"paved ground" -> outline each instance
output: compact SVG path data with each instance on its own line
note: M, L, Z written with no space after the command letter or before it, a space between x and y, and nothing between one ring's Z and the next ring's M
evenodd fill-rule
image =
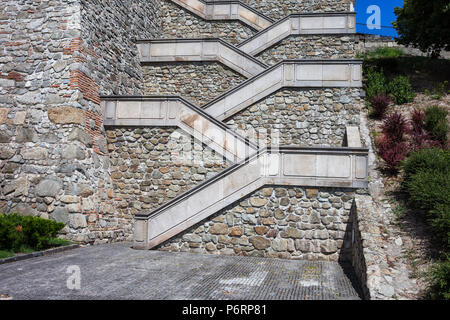
M93 246L75 249L53 255L0 265L0 294L6 294L15 299L193 299L234 299L238 300L255 299L279 300L300 299L316 300L321 299L360 299L349 278L339 264L330 262L319 262L273 259L251 257L217 256L187 253L174 253L154 251L143 251L131 249L129 243ZM80 290L70 290L67 285L76 286L74 279L76 267L69 266L78 266L80 271Z

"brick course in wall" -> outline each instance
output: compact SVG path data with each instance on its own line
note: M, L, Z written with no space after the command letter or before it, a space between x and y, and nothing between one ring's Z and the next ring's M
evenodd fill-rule
M132 228L129 217L123 217L115 209L117 205L109 172L109 160L102 120L103 116L99 104L101 94L124 93L142 94L143 85L141 68L134 39L138 34L152 38L159 34L159 1L67 0L30 1L20 0L0 2L0 48L0 79L0 212L13 212L53 219L67 224L62 232L67 239L84 243L99 243L111 241L131 240Z

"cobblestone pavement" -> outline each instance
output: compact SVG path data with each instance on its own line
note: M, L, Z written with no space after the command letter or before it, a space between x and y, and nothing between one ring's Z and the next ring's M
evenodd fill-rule
M255 299L279 300L300 299L316 300L321 299L360 299L352 283L353 275L337 263L317 261L300 261L250 257L218 256L199 254L133 250L130 243L117 243L80 248L53 255L0 265L0 294L6 294L15 299L175 299L207 300L232 299L240 300ZM67 288L68 279L74 274L66 272L70 266L78 266L81 274L79 290L71 290Z

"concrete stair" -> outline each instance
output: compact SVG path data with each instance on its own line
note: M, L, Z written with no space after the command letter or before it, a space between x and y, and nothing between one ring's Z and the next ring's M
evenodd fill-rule
M205 104L201 108L178 96L102 96L102 106L105 117L105 126L177 126L225 157L233 164L222 172L180 195L153 211L142 211L135 215L134 248L151 249L217 212L266 185L366 188L368 183L367 172L368 150L361 147L358 128L348 126L343 147L305 147L291 146L260 148L225 125L223 120L283 88L295 87L300 88L358 88L362 86L362 61L354 59L330 60L285 60L269 68L253 56L291 35L310 34L350 34L355 32L355 13L292 14L275 23L257 11L238 1L170 0L206 20L239 20L260 32L238 46L234 46L220 39L158 39L137 41L141 63L218 61L249 79Z
M171 1L196 15L206 20L238 20L247 25L257 30L261 30L271 25L274 21L270 18L266 16L242 2L234 0L206 1L202 0L171 0Z
M351 12L339 13L326 13L304 14L292 14L280 20L268 27L262 30L236 47L251 55L255 55L270 47L284 39L292 35L305 35L354 34L356 30L355 12Z
M103 96L101 104L105 117L104 124L105 127L112 127L125 126L129 127L138 126L176 126L192 136L223 156L230 162L235 163L244 159L249 155L255 153L258 147L248 140L232 130L228 126L212 117L201 109L181 97L175 96Z
M137 44L140 55L140 59L141 63L169 62L186 62L215 61L219 62L227 66L233 70L248 78L255 76L267 69L267 65L250 55L221 39L209 38L211 39L167 39L139 40Z
M143 211L135 216L134 248L143 249L150 249L169 239L213 214L265 185L305 185L313 187L339 187L362 188L367 187L367 164L368 150L361 148L318 148L280 147L280 148L260 150L243 161L232 166L210 179L181 195L152 212Z
M346 60L285 60L267 69L258 75L247 80L204 105L202 107L206 112L215 118L222 121L236 113L255 103L282 88L286 87L309 88L342 87L354 87L358 88L362 86L362 60L344 59Z

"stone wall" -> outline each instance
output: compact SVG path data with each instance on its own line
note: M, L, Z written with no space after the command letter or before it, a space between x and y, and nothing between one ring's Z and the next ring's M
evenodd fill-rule
M364 245L361 233L361 229L360 222L361 217L358 213L355 200L352 204L350 212L350 220L352 224L352 236L351 234L352 251L351 255L352 259L351 261L355 272L355 274L362 289L363 297L366 299L370 299L370 293L367 286L367 267L364 254Z
M107 131L108 143L108 148L110 152L111 173L115 198L117 205L118 217L124 220L124 225L128 226L130 236L133 223L133 214L146 209L153 210L170 200L228 167L230 164L219 155L179 129L172 127L164 128L115 128Z
M270 145L278 133L280 145L290 145L311 146L315 145L332 146L342 146L346 126L353 125L359 125L359 114L363 104L358 88L340 88L302 89L290 88L280 90L257 103L237 113L225 121L232 129L243 134L254 131L258 133L259 139Z
M268 65L273 65L283 60L290 59L341 59L346 58L350 59L356 57L357 51L354 35L311 35L309 36L292 36L285 39L257 55L257 58Z
M197 16L192 13L168 0L160 0L162 11L162 31L161 38L221 38L233 44L237 44L249 38L257 32L249 27L238 21L211 21L205 20Z
M190 228L175 238L167 241L159 246L159 250L194 252L231 255L243 255L291 259L300 259L340 261L349 261L351 250L350 244L351 226L349 215L354 194L354 190L335 188L326 188L312 189L300 187L294 187L266 186Z
M127 226L122 225L114 210L114 197L109 170L109 161L99 102L99 94L119 92L138 92L142 86L142 73L136 58L136 47L131 45L134 32L144 32L157 35L157 1L92 1L70 0L22 1L1 1L0 7L0 122L0 212L13 212L50 218L67 224L63 231L68 239L81 242L124 240L132 227L127 220ZM143 10L138 17L137 10Z
M158 1L108 0L82 0L81 20L82 30L81 38L83 39L82 50L86 53L85 66L89 73L88 75L99 87L100 95L142 94L143 90L141 66L136 44L133 40L137 38L148 39L159 37L161 26L160 22L161 9Z
M302 13L321 12L350 11L350 4L353 0L241 0L246 4L271 18L275 20L279 20L292 13Z
M145 95L179 95L191 101L199 106L211 100L222 93L229 90L246 79L245 77L220 63L212 62L179 62L175 63L155 63L144 66Z

